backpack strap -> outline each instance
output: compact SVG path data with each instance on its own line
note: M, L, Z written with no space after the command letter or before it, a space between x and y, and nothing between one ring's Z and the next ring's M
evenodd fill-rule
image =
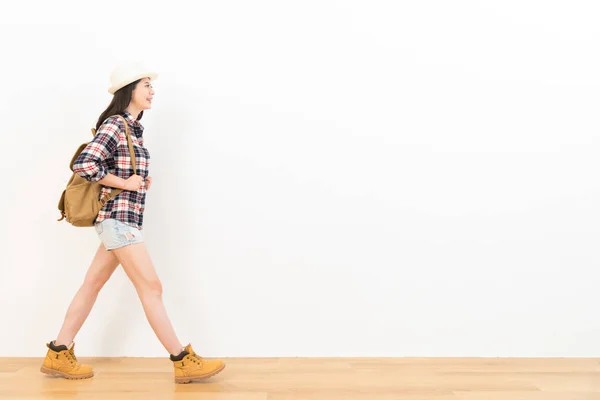
M123 122L125 126L126 138L127 138L130 155L133 172L134 175L137 175L136 166L136 159L130 133L128 124L124 117L117 115ZM101 207L103 207L110 200L115 197L123 191L123 189L113 189L110 193L106 194L100 201Z

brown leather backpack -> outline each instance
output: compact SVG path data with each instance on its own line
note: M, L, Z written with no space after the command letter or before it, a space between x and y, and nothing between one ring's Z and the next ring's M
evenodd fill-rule
M103 185L96 182L91 182L73 172L71 177L59 200L58 207L62 217L58 221L65 220L74 226L79 227L89 227L94 226L94 222L99 212L107 202L122 192L124 189L114 189L108 194L101 198L100 195ZM129 147L130 154L134 175L136 171L135 155L127 122L120 114L119 117L123 120L126 130L126 135ZM89 143L83 143L79 147L71 159L70 166L71 171L73 171L73 166L76 159ZM92 128L92 135L96 135L96 130Z

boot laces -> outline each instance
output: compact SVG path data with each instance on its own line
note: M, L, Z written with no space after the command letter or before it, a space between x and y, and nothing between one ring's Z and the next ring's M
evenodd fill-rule
M68 351L64 353L68 361L72 363L77 362L77 359L72 350L68 350Z
M191 358L193 361L194 362L199 364L202 365L204 361L204 359L194 352L190 353Z

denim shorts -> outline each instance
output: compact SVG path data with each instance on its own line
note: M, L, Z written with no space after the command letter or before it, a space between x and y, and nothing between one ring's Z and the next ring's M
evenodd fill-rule
M95 229L100 239L107 251L109 251L133 244L143 242L143 237L141 231L135 227L126 224L116 219L107 219L95 224Z

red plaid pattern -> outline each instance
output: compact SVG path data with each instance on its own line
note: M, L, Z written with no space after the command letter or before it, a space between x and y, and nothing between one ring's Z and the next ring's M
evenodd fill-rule
M97 131L92 141L88 144L74 162L74 172L91 182L102 180L109 173L124 179L129 178L133 173L124 123L121 119L115 116L111 116L104 121ZM148 175L150 154L143 144L143 127L129 112L123 112L122 116L128 121L129 129L136 159L136 171L144 180L138 191L124 191L106 203L99 213L96 222L100 222L106 219L115 219L142 230L146 193L147 189L145 179ZM104 186L100 194L100 198L114 190L110 187Z

